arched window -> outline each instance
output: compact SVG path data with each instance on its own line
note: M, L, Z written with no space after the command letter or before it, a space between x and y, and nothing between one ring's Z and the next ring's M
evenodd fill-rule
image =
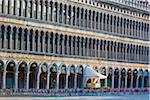
M49 79L49 88L51 89L55 89L56 88L57 80L57 66L58 65L54 64L50 67L50 74L51 72Z

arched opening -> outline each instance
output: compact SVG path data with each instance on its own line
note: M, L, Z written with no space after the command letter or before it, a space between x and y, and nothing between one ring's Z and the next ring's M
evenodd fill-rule
M125 88L125 80L126 74L126 70L123 68L121 71L121 87L120 85L121 88Z
M113 71L112 68L109 68L109 70L107 80L107 86L111 88L112 86L112 75Z
M4 69L4 65L3 61L0 60L0 89L2 89L3 85L2 86L3 82L3 75Z
M26 85L27 77L27 63L26 62L22 62L19 66L18 71L18 87L19 89L27 87L24 85Z
M15 74L16 70L15 66L16 66L15 62L12 61L8 63L6 69L7 73L6 74L6 87L7 89L11 89L15 87Z
M75 75L75 66L73 64L70 68L70 74L68 78L69 82L68 80L68 87L70 88L74 88L75 83L74 85Z
M82 88L83 84L83 66L81 65L79 66L78 67L77 80L77 88Z
M41 70L40 79L39 88L42 89L46 89L47 83L47 72L48 74L47 69L47 64L45 62L43 65L42 63Z
M118 85L119 81L119 70L120 69L116 68L114 74L114 88L118 88L119 84Z
M59 76L59 87L60 89L64 89L66 84L66 74L67 70L66 72L66 67L67 66L63 65L61 67L61 74Z
M144 83L144 87L149 87L149 73L147 69L145 72Z
M100 81L101 87L105 86L105 79L100 79ZM101 74L106 76L106 69L107 68L103 67L101 73Z
M55 64L53 64L50 69L50 73L51 73L49 78L51 79L49 79L50 83L49 85L50 89L55 89L56 88L57 80L57 65Z
M133 88L137 87L136 86L137 75L138 75L137 69L136 68L133 72Z
M29 81L29 88L36 88L37 82L37 78L38 68L38 64L36 63L32 63L30 67Z
M138 84L139 82L138 87L141 88L142 87L142 83L143 71L144 70L140 69L139 73L140 77L139 75L139 79L138 82L139 80Z
M127 88L130 88L131 80L131 69L129 69L127 73Z

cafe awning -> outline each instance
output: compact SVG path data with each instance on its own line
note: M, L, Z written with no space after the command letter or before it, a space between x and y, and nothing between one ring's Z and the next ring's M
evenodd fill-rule
M90 67L85 67L84 72L84 77L89 78L95 78L102 79L106 79L107 77L97 72L93 69Z

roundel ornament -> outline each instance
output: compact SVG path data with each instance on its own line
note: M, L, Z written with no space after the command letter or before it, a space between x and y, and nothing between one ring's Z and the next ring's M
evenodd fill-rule
M46 67L45 63L42 67L42 71L45 72L46 72Z

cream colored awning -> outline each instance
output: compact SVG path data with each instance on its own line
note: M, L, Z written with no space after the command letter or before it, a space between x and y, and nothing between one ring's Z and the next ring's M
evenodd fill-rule
M107 77L97 72L93 69L90 67L85 67L84 72L84 77L89 78L95 78L102 79L106 79Z

